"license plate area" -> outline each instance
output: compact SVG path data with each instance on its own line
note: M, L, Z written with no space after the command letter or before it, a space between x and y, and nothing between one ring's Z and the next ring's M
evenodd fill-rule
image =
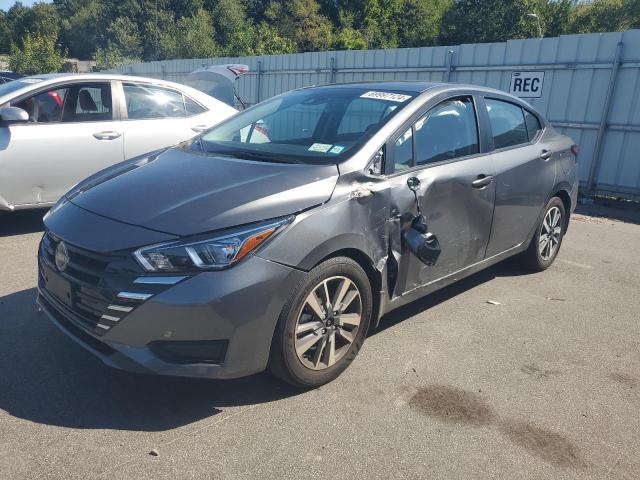
M55 297L59 301L68 307L73 309L73 292L70 283L63 277L45 264L42 265L45 275L44 274L45 286L45 290Z

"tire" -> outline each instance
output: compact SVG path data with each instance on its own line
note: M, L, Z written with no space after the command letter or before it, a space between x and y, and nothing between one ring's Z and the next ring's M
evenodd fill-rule
M318 387L335 379L348 367L357 355L366 337L372 314L372 294L370 282L365 272L358 263L348 257L336 257L320 263L306 275L305 279L292 293L281 313L273 338L269 363L270 373L295 386L305 388ZM338 304L327 310L327 291L329 299Z
M566 228L566 212L564 204L561 199L557 197L552 197L545 207L544 212L536 227L535 233L527 250L522 254L521 259L524 266L533 271L542 271L547 269L554 261L560 249ZM552 229L548 230L548 224L552 224Z

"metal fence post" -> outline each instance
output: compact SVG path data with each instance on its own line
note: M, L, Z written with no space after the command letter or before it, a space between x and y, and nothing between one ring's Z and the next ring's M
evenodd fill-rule
M453 60L455 52L453 49L449 49L451 50L448 50L447 55L446 68L445 81L449 82L450 80L451 74L453 67Z
M262 61L258 59L257 64L257 72L256 93L256 104L260 102L261 85L262 71Z
M165 80L166 80L166 68L165 64L161 64L161 71L162 79Z
M614 59L612 64L610 77L607 92L605 97L602 115L597 134L592 161L590 167L587 185L587 192L594 193L596 179L599 169L604 141L604 136L606 132L607 123L616 82L617 74L619 69L623 47L623 42L618 42L615 53Z
M337 70L336 62L336 58L331 56L330 61L330 83L332 84L336 82Z

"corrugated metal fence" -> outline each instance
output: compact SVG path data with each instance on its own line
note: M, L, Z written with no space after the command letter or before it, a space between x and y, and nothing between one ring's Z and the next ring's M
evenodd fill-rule
M503 43L469 44L458 46L356 51L318 52L269 56L176 60L144 63L122 67L118 72L182 82L189 72L206 65L230 63L248 64L252 72L239 80L238 89L240 96L251 105L285 91L309 85L366 80L444 80L482 85L509 91L513 71L545 72L541 98L527 99L558 128L575 139L580 147L580 179L583 190L640 199L640 36L640 29L626 32L561 36L555 38L512 40Z

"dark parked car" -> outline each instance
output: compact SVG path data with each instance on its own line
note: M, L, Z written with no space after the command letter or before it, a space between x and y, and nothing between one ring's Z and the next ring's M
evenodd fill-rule
M268 369L295 385L316 386L333 380L354 360L370 329L378 326L381 315L515 254L534 270L546 270L558 253L577 195L577 151L571 139L557 133L531 106L503 92L475 86L412 82L331 85L288 92L250 108L176 148L125 162L96 174L75 187L45 217L46 230L39 251L39 304L60 328L111 366L142 372L212 378L239 377Z
M0 71L0 84L7 83L9 82L23 77L22 75L9 71Z

